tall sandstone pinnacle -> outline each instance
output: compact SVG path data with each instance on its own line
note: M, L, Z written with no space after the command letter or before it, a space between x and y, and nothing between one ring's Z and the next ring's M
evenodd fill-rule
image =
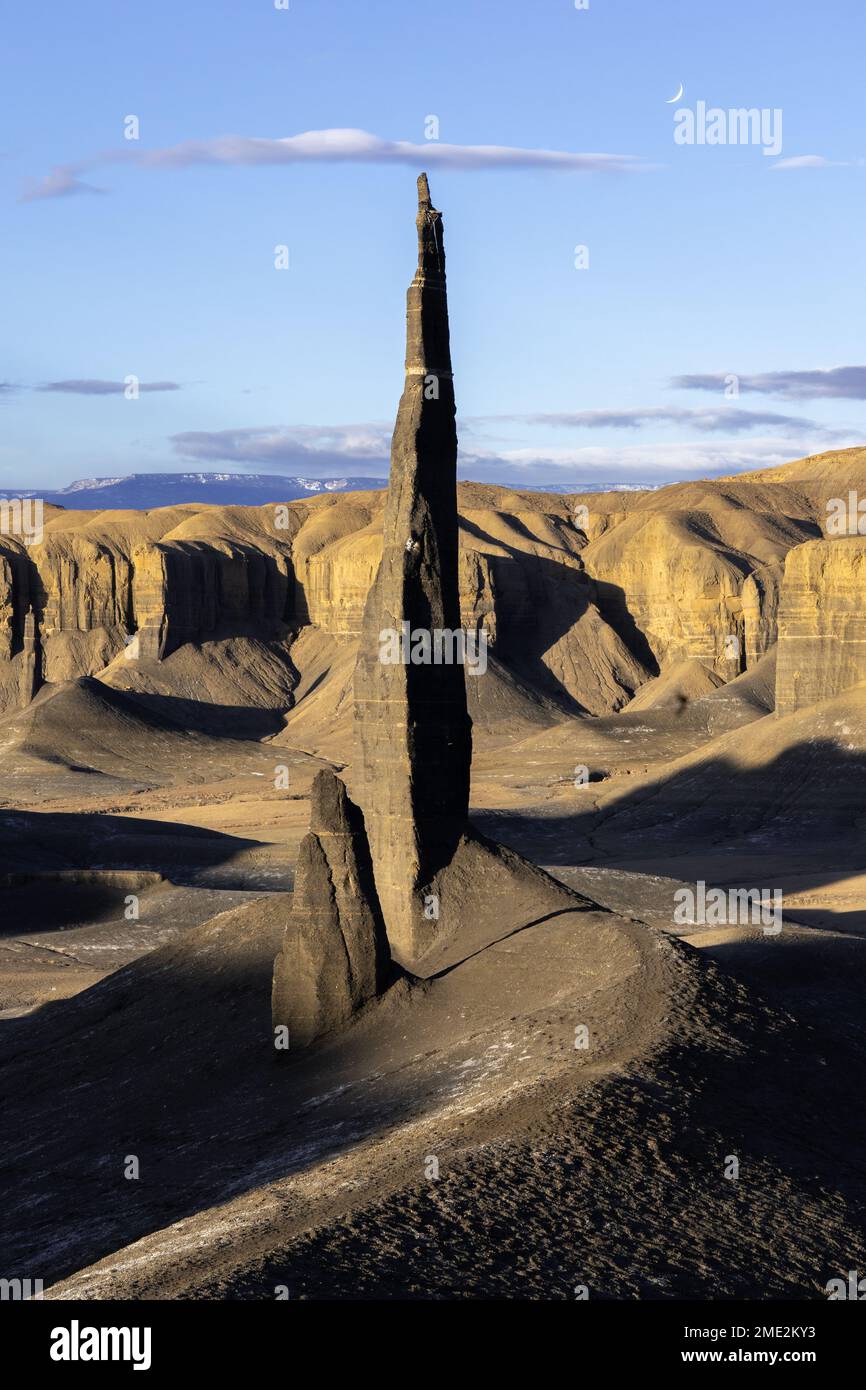
M422 955L437 933L437 922L424 898L438 873L451 862L467 824L471 754L471 722L467 712L464 668L459 664L390 664L380 659L383 633L455 631L460 627L458 586L457 443L441 214L432 206L426 174L418 178L418 268L408 292L405 382L393 435L381 565L365 606L354 686L357 749L364 810L378 894L393 955L404 964Z
M406 379L393 436L381 565L366 602L354 685L357 759L362 804L379 902L393 959L416 976L429 977L548 914L571 910L584 901L520 856L482 837L468 822L471 743L464 668L459 662L383 662L383 637L405 633L426 635L459 630L455 404L452 380L441 215L431 205L426 175L418 180L419 267L407 295Z
M319 772L312 787L310 831L300 846L291 916L273 975L272 1014L274 1025L288 1026L291 1048L302 1047L348 1023L355 1012L383 992L397 973L388 959L427 979L529 924L584 904L584 900L511 851L482 838L468 823L471 742L464 669L459 660L388 661L382 655L394 655L387 636L455 634L460 630L455 406L451 371L441 217L431 204L426 175L419 178L419 267L408 293L406 378L394 432L381 564L365 606L354 688L361 809L353 805L341 780L328 770Z

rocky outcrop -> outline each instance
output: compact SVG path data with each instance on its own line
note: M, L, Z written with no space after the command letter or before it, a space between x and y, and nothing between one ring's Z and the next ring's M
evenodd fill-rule
M748 604L754 647L759 656L773 643L772 615L761 608L765 599L772 604L773 591L770 585L744 593L748 575L781 563L789 549L820 533L813 505L799 493L787 488L729 480L678 484L639 496L629 506L625 518L590 542L580 555L589 573L598 581L601 611L616 627L619 617L627 613L646 640L660 668L687 659L697 660L727 679L744 668L747 648L746 608Z
M18 707L23 708L29 705L38 687L38 665L37 632L33 611L29 610L25 616L23 631L22 649L20 654L18 670Z
M406 378L392 441L390 480L384 515L382 560L365 606L354 687L359 773L376 883L391 946L398 961L419 956L436 929L435 920L424 916L423 889L450 862L465 827L468 809L471 741L463 665L456 661L422 662L388 660L382 634L427 633L459 630L456 476L457 442L445 280L445 263L441 215L432 205L425 175L419 178L418 268L407 295Z
M33 598L31 579L31 568L28 564L26 551L8 543L0 551L0 660L9 660L21 649L24 616L31 606Z
M99 534L89 535L90 520L61 514L41 543L28 548L8 542L0 553L0 661L13 659L22 651L24 614L32 609L38 653L36 688L44 681L56 684L99 672L123 650L130 635L140 630L140 655L161 658L183 644L242 629L254 636L276 632L293 616L293 578L287 543L270 539L263 528L251 527L240 509L232 509L236 538L212 537L159 542L147 535L158 528L147 515L110 517ZM177 511L169 508L165 522L176 521ZM253 530L249 542L243 533Z
M744 580L742 591L742 610L747 669L752 668L776 643L778 635L778 608L782 577L784 572L784 558L759 567Z
M603 614L617 627L628 614L641 633L660 667L692 658L723 675L736 674L741 667L731 670L728 638L735 637L742 643L742 613L741 588L749 566L741 557L716 542L689 516L654 511L634 513L584 550L582 558L589 572L597 580Z
M813 541L793 549L787 557L779 604L776 691L776 710L782 715L837 695L866 678L866 537L855 536L830 540Z
M273 1027L287 1027L290 1049L302 1047L346 1023L358 1009L381 991L386 980L389 960L385 933L375 889L363 817L348 796L343 782L329 770L321 770L314 780L310 795L311 810L310 831L301 843L295 874L293 904L283 946L275 962L272 996Z
M330 636L356 638L360 636L365 604L382 558L381 513L372 524L366 522L357 529L334 533L334 523L351 526L361 519L354 510L340 508L327 530L327 540L322 538L322 527L305 527L293 546L292 561L297 578L295 616L298 622L314 624Z
M185 643L242 628L247 632L276 631L287 615L291 588L288 564L254 547L237 544L205 544L201 542L175 542L136 549L134 553L133 606L139 633L139 655L161 659Z

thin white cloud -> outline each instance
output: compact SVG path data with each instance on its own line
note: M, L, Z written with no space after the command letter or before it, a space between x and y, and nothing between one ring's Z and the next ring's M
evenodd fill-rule
M778 438L762 438L743 443L726 442L636 445L621 447L591 446L574 450L546 450L527 448L492 454L480 452L461 454L460 474L463 478L507 484L572 483L576 491L583 485L656 483L727 475L753 469L774 467L813 453L815 440L806 436L797 441L790 440L782 444ZM852 436L847 441L852 445L862 444L862 440Z
M97 379L71 379L42 384L37 389L42 392L96 396L124 394L128 389L128 383ZM179 383L167 381L137 382L137 389L139 393L178 391L182 389Z
M821 170L831 168L841 168L862 167L864 163L863 159L848 161L831 160L823 156L814 154L793 156L778 160L771 165L771 169L779 171L812 170Z
M171 436L171 444L179 457L200 463L229 464L242 467L283 467L291 469L327 466L345 467L350 462L384 467L388 464L392 424L385 422L334 426L246 427L214 431L190 431ZM482 416L457 421L463 439L469 443L463 450L464 457L484 458L491 437L485 426L503 423L537 427L638 429L647 425L670 423L695 427L702 433L726 432L735 435L762 427L781 431L786 434L835 437L839 434L803 418L729 408L713 409L646 408L641 410ZM530 446L524 452L553 460L557 453ZM497 452L500 460L511 454Z
M241 467L276 466L298 469L344 467L355 460L386 469L389 458L392 426L384 423L335 426L307 426L291 428L267 427L248 427L215 431L189 431L172 436L170 441L176 453L183 458L199 462L230 463Z
M847 365L829 368L779 371L751 374L717 373L681 375L672 379L670 384L674 389L720 391L735 381L739 392L772 395L789 400L822 399L866 399L866 365Z
M616 410L599 409L574 412L548 413L475 418L560 428L618 429L639 429L649 425L670 425L696 429L703 433L726 433L737 434L761 428L768 428L786 433L807 430L821 431L824 427L808 419L765 411L751 411L732 406L722 406L717 408L651 407Z
M24 202L67 197L82 194L101 194L106 191L87 183L78 178L74 166L59 166L41 180L31 182L19 201Z
M749 441L631 444L623 447L587 446L571 450L537 445L496 449L485 447L470 433L460 450L460 476L485 481L520 484L618 482L622 483L663 482L679 477L699 478L780 464L808 454L827 442L822 433L806 427L799 436L764 436ZM190 432L173 436L171 442L178 456L198 463L320 476L329 472L358 471L351 466L361 463L365 474L384 476L388 471L391 424L380 423L338 426L276 427ZM839 435L848 444L860 444L861 438Z
M94 167L127 162L146 169L181 169L203 164L239 166L282 165L309 162L393 163L428 169L443 168L467 170L491 169L544 169L569 173L594 172L634 172L647 168L637 156L606 153L588 153L494 145L461 145L432 141L419 143L385 140L361 129L339 128L306 132L285 138L262 138L231 135L204 140L190 140L168 147L153 150L126 148L106 151L90 159L59 167L23 195L21 202L95 191L79 177Z

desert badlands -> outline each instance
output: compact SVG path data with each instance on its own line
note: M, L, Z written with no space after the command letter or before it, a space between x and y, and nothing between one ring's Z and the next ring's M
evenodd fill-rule
M2 1270L40 1279L50 1299L501 1298L539 1299L826 1298L829 1283L866 1268L864 1146L866 934L866 515L865 448L828 453L757 472L638 491L560 494L458 482L442 221L422 175L417 209L418 269L408 293L406 371L386 491L331 493L255 506L182 504L151 510L79 511L46 505L41 542L0 535L0 982L5 1198Z

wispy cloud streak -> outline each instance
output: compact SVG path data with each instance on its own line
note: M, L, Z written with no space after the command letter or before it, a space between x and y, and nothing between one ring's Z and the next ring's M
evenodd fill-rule
M25 191L20 200L25 202L101 191L84 182L80 177L96 167L126 163L148 169L181 169L204 165L250 166L329 162L409 165L415 168L444 168L465 170L500 169L541 169L571 173L629 173L648 168L637 156L608 153L588 153L494 145L461 145L432 141L419 143L386 140L360 129L336 128L309 132L282 138L264 138L229 135L203 140L189 140L161 149L120 148L103 152L89 159L57 167L51 174Z
M864 159L850 160L831 160L824 156L813 154L792 156L777 160L771 165L771 169L776 171L821 170L832 168L854 168L863 167Z
M73 379L46 383L35 388L41 392L95 396L124 394L128 389L128 383L97 379ZM141 393L177 391L183 389L179 383L167 381L159 382L138 382L136 390Z
M739 393L752 393L777 396L789 400L836 398L866 400L866 365L853 365L825 368L735 375ZM683 374L672 379L670 385L676 389L697 390L721 390L730 383L733 373Z
M275 466L297 468L344 468L349 461L361 461L385 469L389 461L391 426L385 423L335 426L311 426L283 428L273 426L240 428L214 431L190 431L173 435L170 441L176 453L183 458L199 462L232 463L242 467Z
M618 410L599 409L576 412L544 413L490 417L475 417L475 419L560 428L601 429L626 429L635 430L654 425L671 425L695 429L701 432L737 434L761 428L777 429L784 432L823 429L815 422L802 417L722 406L718 408L647 407Z
M616 447L595 444L573 449L534 445L493 448L475 432L464 431L460 454L460 476L495 482L538 483L575 480L633 482L719 475L749 468L769 467L812 452L826 438L807 421L801 421L802 431L788 434L783 444L778 435L757 437L746 443L737 440L683 443L645 443ZM320 476L335 471L344 472L361 463L365 474L383 476L388 468L391 424L373 423L338 426L270 427L188 432L172 436L171 443L177 456L196 463ZM569 416L472 417L477 420L570 420ZM848 434L846 443L860 442Z

